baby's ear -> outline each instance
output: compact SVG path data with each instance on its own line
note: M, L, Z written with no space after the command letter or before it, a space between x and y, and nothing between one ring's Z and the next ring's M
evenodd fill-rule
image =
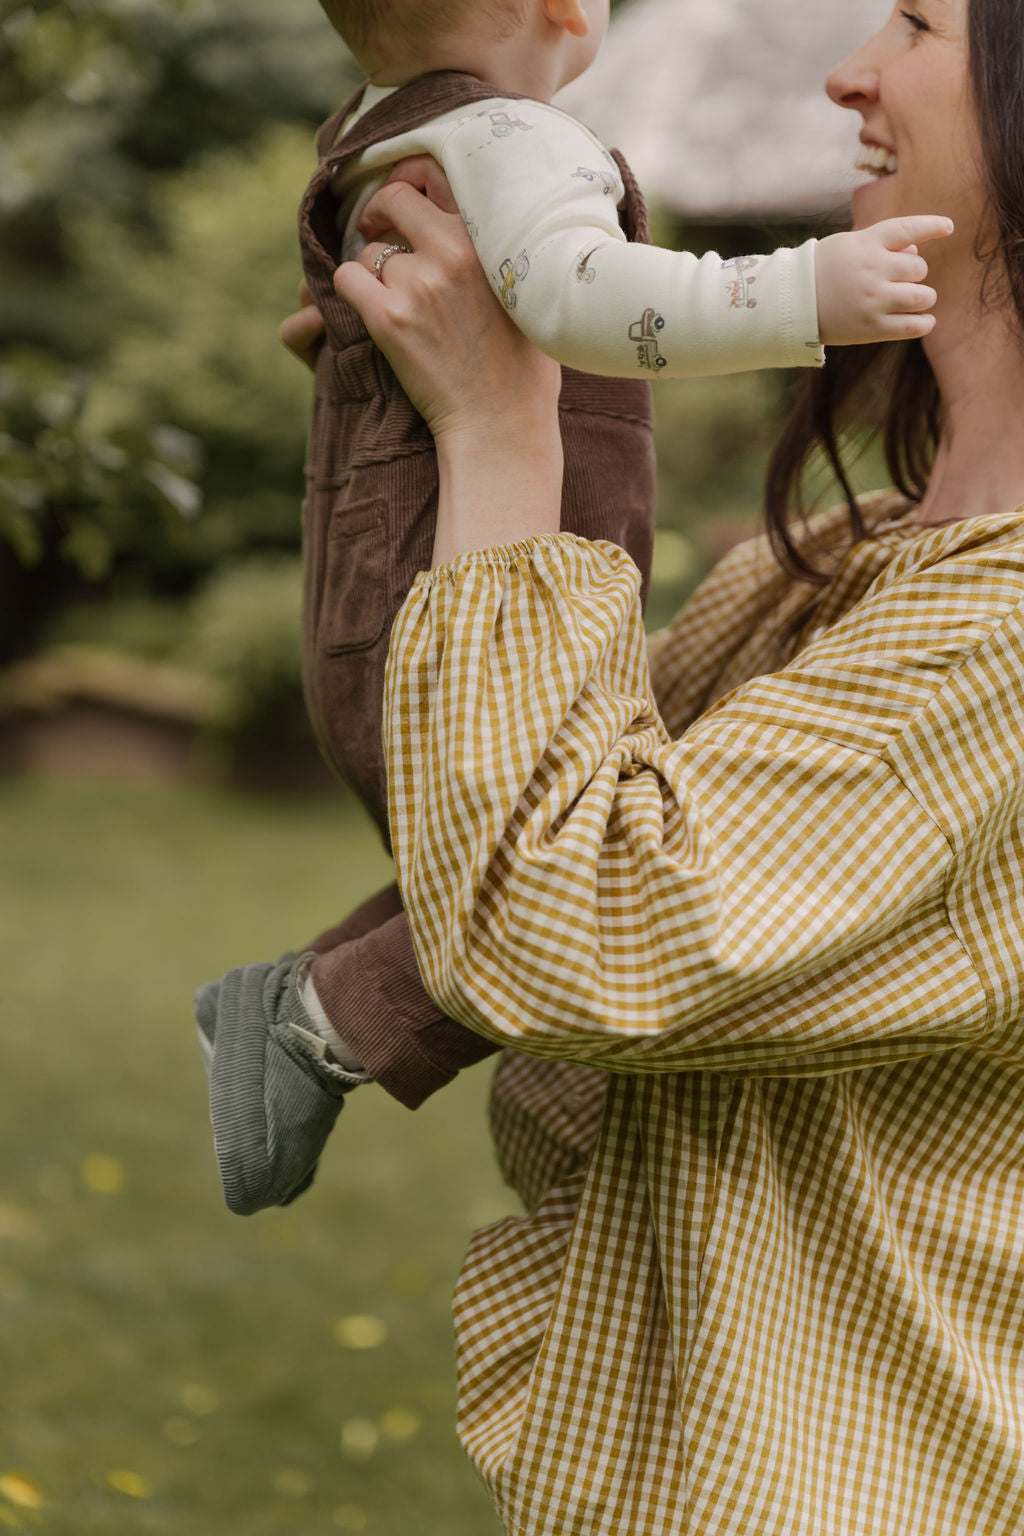
M548 20L554 25L567 31L574 36L583 37L589 33L589 22L581 0L543 0L543 8Z

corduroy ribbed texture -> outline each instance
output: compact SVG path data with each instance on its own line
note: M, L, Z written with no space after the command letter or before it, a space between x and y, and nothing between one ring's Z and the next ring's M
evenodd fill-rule
M385 772L380 736L384 672L391 623L417 572L430 565L437 505L437 468L432 439L354 312L337 298L332 283L340 252L338 205L329 185L340 165L366 147L460 104L493 97L495 88L462 73L438 73L414 82L372 108L338 144L338 131L358 103L358 96L324 124L317 141L321 160L300 206L300 235L305 275L328 328L316 372L304 522L304 675L307 704L325 757L352 783L386 835ZM308 945L321 955L311 971L318 997L334 1029L382 1086L410 1108L495 1048L444 1016L422 988L406 923L394 919L401 903L382 896ZM647 577L653 540L654 464L650 394L645 383L593 377L565 368L560 408L565 464L563 527L623 545ZM649 240L645 207L629 166L616 156L627 194L620 216L629 239Z
M387 836L385 771L380 741L384 669L392 620L418 572L430 565L437 508L437 467L432 438L354 311L336 297L332 279L340 258L339 205L330 185L339 168L363 149L456 107L493 97L497 89L462 72L440 72L416 80L375 105L336 143L338 131L359 102L359 95L326 123L319 136L320 162L301 203L299 225L305 277L327 326L316 370L313 418L306 464L304 650L304 680L308 707L326 759L353 785ZM655 520L651 393L643 381L600 378L564 369L560 411L565 457L562 527L584 537L609 540L627 549L647 580ZM616 156L626 193L619 217L628 238L648 241L646 210L630 168Z

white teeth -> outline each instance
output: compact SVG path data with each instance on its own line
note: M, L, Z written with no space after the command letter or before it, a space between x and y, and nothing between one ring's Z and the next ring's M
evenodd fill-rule
M892 152L879 145L863 145L857 155L855 162L855 170L865 171L878 176L895 173L898 163L897 156Z

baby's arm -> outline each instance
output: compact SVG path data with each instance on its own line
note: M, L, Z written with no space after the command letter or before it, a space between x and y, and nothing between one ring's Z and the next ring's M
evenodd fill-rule
M919 283L927 269L919 256L902 248L946 231L941 220L900 221L764 255L722 261L714 251L703 257L627 242L617 219L622 183L613 160L589 131L554 108L533 102L494 102L448 129L437 151L488 278L517 325L551 356L585 371L616 376L689 377L773 367L818 365L823 359L821 344L875 341L925 332L934 293ZM898 222L902 233L898 249L892 231Z

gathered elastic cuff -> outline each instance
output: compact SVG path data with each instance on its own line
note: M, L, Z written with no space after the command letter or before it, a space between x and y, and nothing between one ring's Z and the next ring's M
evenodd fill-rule
M604 540L589 540L573 533L558 533L537 536L503 545L463 552L441 566L418 573L411 590L428 589L438 584L456 581L467 569L491 566L506 569L531 559L539 552L546 549L585 547L607 558L610 554L617 562L633 563L630 556L617 545Z

